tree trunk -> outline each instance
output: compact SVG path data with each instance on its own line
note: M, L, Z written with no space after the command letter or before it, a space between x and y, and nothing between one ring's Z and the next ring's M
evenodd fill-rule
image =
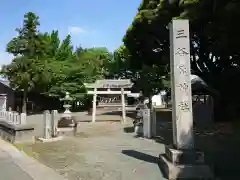
M27 99L27 90L24 90L23 93L22 106L22 113L26 113L27 111L27 101L26 103Z

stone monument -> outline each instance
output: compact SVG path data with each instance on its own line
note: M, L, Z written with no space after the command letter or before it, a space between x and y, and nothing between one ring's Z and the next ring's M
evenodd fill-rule
M71 106L70 102L71 103L73 99L74 98L70 97L70 93L68 92L66 92L65 97L60 100L65 102L64 103L63 107L65 108L64 114L63 112L61 119L60 117L60 119L58 123L58 127L60 128L71 127L75 127L76 125L76 123L72 116L72 114L70 110Z
M43 138L46 139L50 139L51 137L51 123L50 114L48 110L44 111L44 127Z
M172 90L171 94L172 98L172 113L173 135L173 146L165 146L165 154L160 155L160 160L166 175L168 179L176 179L187 178L197 179L201 178L206 179L212 179L212 174L210 168L204 164L204 154L201 152L196 152L194 146L193 122L192 107L192 93L191 89L190 66L190 48L189 25L189 20L172 20L172 22L170 25L170 57Z
M58 118L59 120L58 115L58 111L57 110L53 110L51 113L51 136L53 137L57 137L57 130Z
M152 137L152 133L151 130L152 132L151 123L151 116L150 112L151 113L150 109L147 108L142 110L143 120L143 136L147 138L151 138Z
M58 136L57 132L57 128L58 114L57 110L54 110L50 113L47 109L45 112L44 110L43 119L44 123L43 130L43 137L37 139L43 142L50 142L57 141L62 139L62 136Z

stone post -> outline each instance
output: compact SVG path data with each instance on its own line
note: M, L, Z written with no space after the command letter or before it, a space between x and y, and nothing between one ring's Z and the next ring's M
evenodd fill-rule
M92 122L95 122L96 120L96 108L97 94L97 88L94 88L93 101L92 115Z
M15 123L14 120L14 112L11 111L10 114L10 121L13 125Z
M21 124L21 115L18 113L16 113L16 120L17 124Z
M5 121L6 121L6 115L7 111L2 111L2 120Z
M152 124L151 122L150 109L144 109L142 110L143 118L143 136L147 138L151 138L152 136L152 130L151 126Z
M156 109L153 107L152 106L151 113L151 129L152 137L155 137L157 134L157 132L156 129L157 131L156 126L157 128L156 119Z
M193 122L192 111L192 100L191 81L190 76L191 72L190 63L190 47L189 24L189 20L172 20L172 23L170 25L170 57L171 77L171 81L172 111L172 116L173 138L173 146L165 146L165 156L160 155L160 161L162 161L165 167L162 169L165 169L168 176L167 178L170 179L193 178L191 179L206 178L211 178L212 176L211 172L208 166L204 165L204 156L202 152L196 152L194 148Z
M13 112L13 124L20 124L20 122L18 120L18 115L20 115L16 112Z
M6 104L7 106L7 95L0 95L0 109L1 111L5 111L7 110L6 106L7 108Z
M126 113L125 100L124 88L121 88L121 94L122 108L122 117L124 123L126 120Z
M26 113L21 113L20 116L20 124L26 124Z
M8 110L7 116L8 114L7 121L8 123L12 124L13 122L13 116L12 112L9 112Z
M44 131L43 138L46 139L50 139L51 137L51 125L50 114L48 110L44 111Z
M171 89L173 109L172 111L173 131L173 138L174 146L178 149L191 150L194 148L193 131L192 103L191 79L190 77L191 73L190 64L190 55L189 32L189 27L188 20L173 20L170 31L170 38L171 46L170 50L171 54L170 53L171 58L170 62L171 72Z
M53 110L51 113L51 135L52 137L56 137L57 135L57 127L59 118L58 115L58 111L57 110Z
M0 110L0 120L4 119L3 118L3 112L4 111Z

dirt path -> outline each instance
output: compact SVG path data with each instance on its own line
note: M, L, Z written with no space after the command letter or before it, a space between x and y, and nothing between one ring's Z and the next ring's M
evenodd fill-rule
M96 119L97 122L108 121L120 122L122 118L121 117L121 111L107 111L103 109L104 110L99 109L101 110L97 110ZM34 114L36 115L31 115L27 116L27 123L29 124L33 124L35 127L35 135L40 137L43 136L43 129L44 131L43 124L43 114ZM74 116L78 122L91 122L92 118L93 117L86 112L74 112L73 111L72 116ZM131 121L131 118L129 117L126 118L128 119L126 120ZM62 114L58 115L61 116L61 115ZM129 115L129 112L128 113Z
M39 143L32 145L24 146L24 150L34 152L34 156L41 162L52 168L70 180L144 180L148 179L155 180L164 180L157 164L157 156L164 151L163 145L150 140L147 140L136 138L131 133L127 134L123 132L123 124L116 122L105 122L91 123L81 122L77 132L67 134L64 138L64 140L52 143Z

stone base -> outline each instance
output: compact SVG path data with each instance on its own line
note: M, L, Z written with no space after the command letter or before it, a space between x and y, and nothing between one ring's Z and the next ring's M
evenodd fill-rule
M63 137L61 136L57 136L59 137L55 137L48 139L43 138L39 138L37 139L43 143L51 142L55 142L63 139Z
M0 121L0 137L5 140L10 142L11 143L15 144L20 143L33 143L34 141L34 127L33 125L23 124L18 125L10 124L4 121Z
M63 135L61 136L66 135L75 135L73 134L77 131L77 127L68 127L64 128L59 128L57 129L57 133L59 136Z
M165 147L166 153L159 156L159 164L164 174L169 180L184 179L213 179L213 175L211 170L210 167L205 164L204 163L204 154L201 152L188 151L184 151L173 149L169 147Z
M169 146L165 146L165 153L169 161L173 163L174 164L203 164L204 162L204 153L202 152L191 150L179 150L172 148L174 147Z
M72 117L63 117L59 120L58 125L59 128L71 127L75 127L76 126L76 122L74 118Z
M66 132L70 132L75 130L75 127L68 127L64 128L59 128L57 129L57 133Z
M87 113L88 115L92 115L92 108L88 110Z
M136 125L134 128L134 133L135 131L136 135L143 135L143 126L141 125Z

